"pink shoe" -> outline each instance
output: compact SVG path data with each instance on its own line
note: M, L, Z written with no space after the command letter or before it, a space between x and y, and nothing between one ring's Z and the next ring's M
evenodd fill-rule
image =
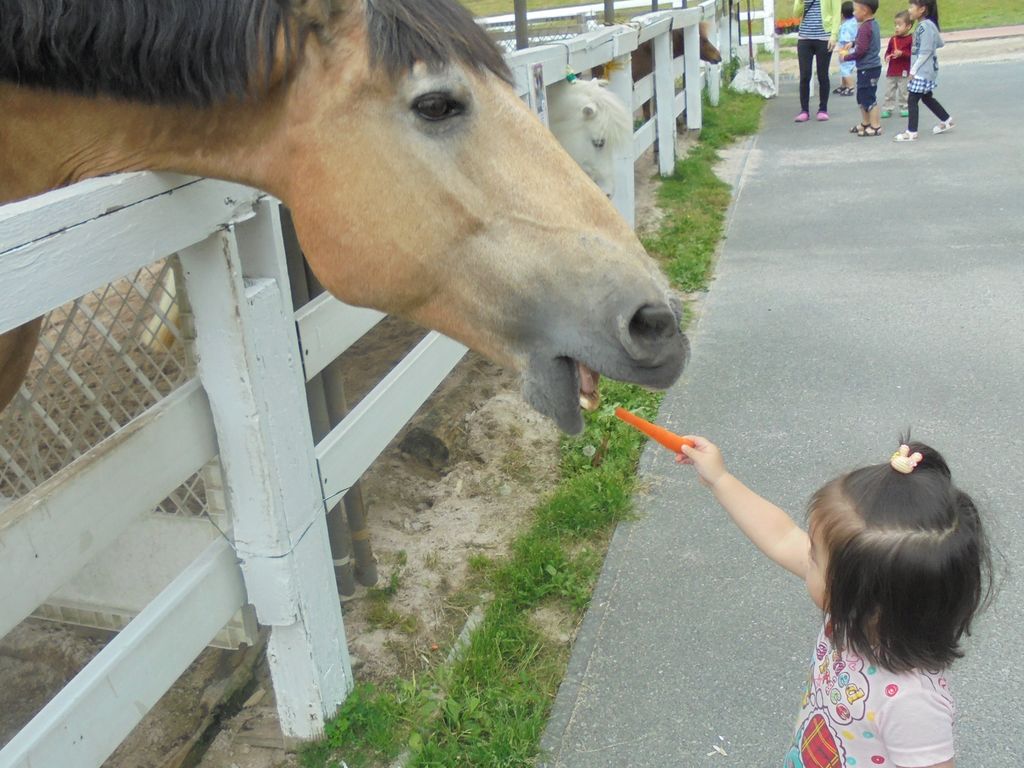
M801 123L809 121L809 112L803 111L795 117L794 122Z
M817 120L822 122L830 120L828 113L822 110L817 113L816 118Z

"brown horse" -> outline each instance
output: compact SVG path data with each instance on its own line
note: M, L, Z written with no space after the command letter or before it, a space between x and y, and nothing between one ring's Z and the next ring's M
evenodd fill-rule
M640 44L631 56L631 66L634 83L653 72L653 45L650 40ZM722 57L718 48L713 44L708 36L709 26L707 22L699 22L699 60L714 64L721 63ZM671 31L673 58L678 58L684 54L684 34L682 28Z
M640 44L631 56L631 70L634 83L652 73L654 68L653 55L653 42L649 40ZM713 64L721 63L722 59L720 51L711 41L708 36L709 26L707 22L699 22L699 56L700 60ZM672 58L678 58L684 54L684 33L682 29L676 29L670 33L672 45ZM640 107L645 121L650 119L651 113L651 102L647 101Z
M455 0L221 0L204 4L174 0L71 0L61 3L0 0L0 203L30 196L89 177L131 170L169 170L242 182L271 192L290 207L306 257L323 285L341 300L406 317L445 333L498 362L521 371L526 400L569 432L581 429L580 394L592 394L599 374L656 387L669 386L681 372L687 352L676 301L627 224L517 97L500 51ZM0 337L0 409L10 400L27 367L39 328L37 321Z

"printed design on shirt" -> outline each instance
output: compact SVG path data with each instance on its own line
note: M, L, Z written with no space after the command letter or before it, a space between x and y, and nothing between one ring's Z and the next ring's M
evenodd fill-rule
M866 705L870 687L863 660L855 654L848 653L845 658L839 652L823 642L818 644L815 653L815 666L813 670L813 690L810 697L814 709L826 711L833 722L844 725L865 719Z
M846 751L842 741L822 714L814 713L808 717L797 731L797 742L791 749L784 761L783 768L843 768L847 763Z

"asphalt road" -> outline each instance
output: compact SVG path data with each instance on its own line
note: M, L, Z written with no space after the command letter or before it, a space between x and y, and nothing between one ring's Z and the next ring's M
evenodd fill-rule
M857 121L854 100L833 97L831 123L792 124L797 105L792 82L767 107L762 132L734 153L738 185L723 252L694 331L692 363L663 404L661 422L680 431L703 433L721 446L731 470L756 490L802 518L808 496L827 479L857 466L886 459L905 427L946 453L957 482L975 496L1000 555L1001 588L994 605L980 620L950 678L959 707L958 766L1019 767L1024 722L1024 664L1016 655L1024 625L1024 570L1021 566L1024 519L1024 86L1024 63L956 65L943 70L938 96L959 124L949 135L932 136L932 115L923 110L921 139L914 145L890 141L905 121L885 120L886 135L878 139L850 136L846 130ZM819 617L801 583L761 557L735 529L688 469L675 465L667 452L650 446L641 460L644 492L637 500L638 520L619 526L543 740L552 768L736 766L779 766L792 731Z

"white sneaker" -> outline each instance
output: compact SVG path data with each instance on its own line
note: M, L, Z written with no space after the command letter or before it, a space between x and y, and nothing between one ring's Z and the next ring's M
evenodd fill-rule
M949 131L954 128L954 123L951 116L949 119L934 126L932 130L933 134L941 134Z
M899 142L905 142L916 141L918 137L918 133L916 132L905 131L894 136L894 141Z

